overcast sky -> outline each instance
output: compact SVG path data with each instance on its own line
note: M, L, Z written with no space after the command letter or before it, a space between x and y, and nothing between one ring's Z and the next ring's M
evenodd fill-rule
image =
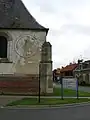
M82 56L85 60L90 59L90 0L22 0L30 12L40 24L50 29L47 37L47 41L50 41L52 45L52 49L53 67L54 68L60 67L64 65L64 66L75 60L75 61Z

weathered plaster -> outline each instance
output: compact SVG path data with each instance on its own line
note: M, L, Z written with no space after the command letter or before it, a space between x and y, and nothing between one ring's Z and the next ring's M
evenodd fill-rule
M37 74L39 69L39 64L38 66L40 59L41 61L41 56L40 52L39 47L40 46L43 44L46 39L46 32L42 32L41 30L41 32L28 30L21 30L23 31L17 30L19 31L15 30L4 30L2 31L0 30L1 33L5 33L9 36L10 40L8 42L8 53L7 53L9 61L12 61L12 63L0 63L0 73L15 73L13 72L18 73L35 74ZM24 44L24 39L28 38L30 40L27 40L27 45L25 46L23 46ZM31 51L30 50L31 46L34 53L35 52L36 53L32 56L30 56ZM35 36L37 38L35 39L30 41L31 36ZM33 45L35 47L32 47ZM23 47L21 48L22 45ZM17 49L15 48L18 47ZM31 45L32 43L32 46ZM23 56L25 57L22 57Z

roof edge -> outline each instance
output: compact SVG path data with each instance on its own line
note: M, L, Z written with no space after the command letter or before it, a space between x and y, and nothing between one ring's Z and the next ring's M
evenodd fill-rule
M49 30L49 28L42 29L32 28L0 28L2 30L6 29L19 30L35 30L40 31L44 31L48 32Z
M41 29L29 28L0 28L0 30L6 30L4 29L9 30L28 30L41 31L45 31L46 32L46 36L47 36L49 29L50 28Z

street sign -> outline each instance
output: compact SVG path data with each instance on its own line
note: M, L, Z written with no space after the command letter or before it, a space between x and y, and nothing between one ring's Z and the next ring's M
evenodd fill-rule
M63 88L64 88L73 89L71 88L76 89L76 79L74 78L63 78L62 82L63 80Z

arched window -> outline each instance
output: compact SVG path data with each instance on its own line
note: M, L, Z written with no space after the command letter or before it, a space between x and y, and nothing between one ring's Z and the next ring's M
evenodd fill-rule
M7 58L7 38L3 36L0 36L0 58Z

